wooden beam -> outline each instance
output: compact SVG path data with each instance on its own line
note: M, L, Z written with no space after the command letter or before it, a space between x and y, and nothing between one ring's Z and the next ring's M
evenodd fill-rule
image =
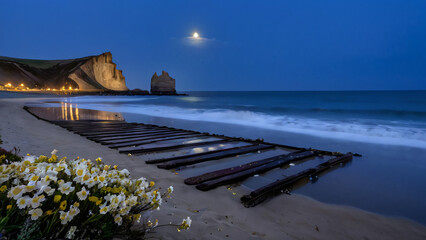
M297 182L307 177L318 174L326 170L331 168L336 165L352 160L353 154L349 153L342 156L331 159L313 168L308 169L298 173L282 179L276 181L272 183L259 188L253 191L248 195L244 195L241 199L242 203L247 207L252 207L262 202L271 196L279 194Z
M97 135L90 135L88 136L86 135L87 138L94 139L108 139L110 138L115 139L112 137L117 137L119 138L129 136L141 135L146 134L158 133L162 133L166 132L169 133L173 133L177 131L172 131L164 129L165 130L152 129L148 129L150 130L139 130L134 132L120 133L116 133Z
M167 141L179 139L192 138L199 136L201 136L198 134L194 134L190 135L186 135L172 136L157 138L150 139L146 140L142 140L125 143L116 144L110 145L107 147L114 148L120 148L134 146L144 145L152 143Z
M176 149L186 147L192 147L199 146L216 144L229 142L231 140L227 140L221 139L220 140L216 140L204 142L188 143L179 144L175 145L168 145L166 144L161 146L149 148L140 147L132 150L132 148L124 149L118 151L121 153L129 153L133 154L142 153L154 152L168 150Z
M225 151L220 152L212 153L202 156L198 156L184 159L176 160L171 161L163 164L157 165L158 168L169 169L175 168L180 166L196 164L197 163L215 160L224 158L229 157L231 157L243 154L274 148L274 146L270 145L258 144L256 145L252 145L237 149Z
M310 154L315 154L310 151L298 151L284 154L254 161L244 164L235 166L206 173L196 176L185 179L185 183L189 185L193 185L219 178L230 175L250 169L272 162L279 160L292 161L299 160L313 155Z
M275 168L283 166L288 164L294 161L310 157L316 155L316 153L310 151L307 151L293 155L291 154L277 156L272 162L270 159L259 163L254 163L255 167L246 164L243 169L239 171L234 169L239 167L237 166L232 169L227 169L222 172L223 176L210 180L204 182L196 186L197 189L205 191L215 188L219 186L243 180L251 176L265 172Z
M244 146L233 147L225 148L221 149L212 151L208 151L200 153L190 154L178 156L167 158L156 159L144 161L148 164L150 164L161 163L176 160L180 160L195 157L197 157L213 153L223 152L226 151L239 149L250 146L252 145L246 145ZM233 141L235 142L229 142L226 144L239 143L238 141L237 141Z
M144 134L126 137L113 138L105 139L100 139L100 142L104 145L112 145L121 143L125 143L142 140L146 140L164 137L173 136L193 135L194 135L194 133L188 132L179 132L171 133L165 132L167 133L162 133ZM201 136L203 135L199 134L197 134Z

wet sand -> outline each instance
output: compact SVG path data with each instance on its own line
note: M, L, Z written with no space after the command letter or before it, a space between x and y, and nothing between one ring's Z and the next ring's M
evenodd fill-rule
M240 194L235 195L225 187L220 187L208 192L201 192L190 186L184 185L182 177L146 164L138 158L125 155L72 133L60 127L37 119L22 109L25 102L35 99L16 99L0 99L0 108L2 115L0 122L0 134L3 141L2 147L8 149L15 147L21 148L21 154L49 154L53 148L59 150L59 155L73 158L78 156L93 159L100 156L108 164L117 164L121 168L127 168L135 178L143 176L156 181L158 186L165 188L173 184L175 191L172 198L163 203L160 211L154 211L151 217L159 219L160 223L166 224L172 221L178 224L185 216L190 216L193 220L193 225L190 230L177 233L176 229L172 227L159 228L156 234L150 235L165 239L340 239L426 239L426 227L405 219L391 218L349 207L326 204L314 200L301 195L280 195L254 208L244 208L240 202Z

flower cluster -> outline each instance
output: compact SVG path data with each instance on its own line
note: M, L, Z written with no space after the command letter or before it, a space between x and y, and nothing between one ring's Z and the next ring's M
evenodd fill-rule
M87 159L80 159L68 160L64 157L59 159L55 149L49 157L42 155L38 157L32 156L25 156L22 161L0 165L0 202L1 209L0 230L8 230L8 226L16 225L18 221L24 222L27 217L44 226L39 228L43 229L42 236L60 237L67 236L94 237L100 236L105 232L109 232L120 229L121 225L130 225L135 222L140 222L143 212L160 208L162 198L173 192L173 187L169 187L165 193L161 194L159 190L154 188L155 183L149 181L145 178L131 179L129 171L125 169L119 170L117 166L104 165L99 157L95 162ZM189 218L179 226L179 230L189 228L191 222ZM144 229L148 231L154 227L147 222Z

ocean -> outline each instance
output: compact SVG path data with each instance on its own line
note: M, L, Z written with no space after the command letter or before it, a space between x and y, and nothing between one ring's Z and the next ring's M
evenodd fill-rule
M327 203L346 205L386 215L407 218L426 225L426 91L351 91L329 92L278 92L186 92L189 96L85 96L60 99L81 108L117 112L121 112L126 120L167 126L255 139L262 138L271 142L302 147L310 147L331 151L354 152L364 155L341 168L320 177L316 182L294 189L294 193L302 194ZM242 185L250 190L259 187L260 182L246 181ZM263 175L264 183L273 181L275 176Z

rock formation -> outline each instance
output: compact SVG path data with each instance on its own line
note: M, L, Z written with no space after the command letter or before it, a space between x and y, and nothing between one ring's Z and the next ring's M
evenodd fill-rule
M156 72L154 74L151 79L151 94L170 95L174 95L176 94L175 83L175 79L171 78L167 72L163 71L162 70L162 74L159 77Z
M18 86L23 83L25 87L32 88L45 89L49 88L54 89L70 88L74 89L94 91L108 90L119 91L127 91L125 80L121 70L116 69L116 64L112 62L112 54L109 52L98 55L75 59L61 60L40 60L20 59L5 57L0 57L0 85L6 86L9 82L14 86Z

